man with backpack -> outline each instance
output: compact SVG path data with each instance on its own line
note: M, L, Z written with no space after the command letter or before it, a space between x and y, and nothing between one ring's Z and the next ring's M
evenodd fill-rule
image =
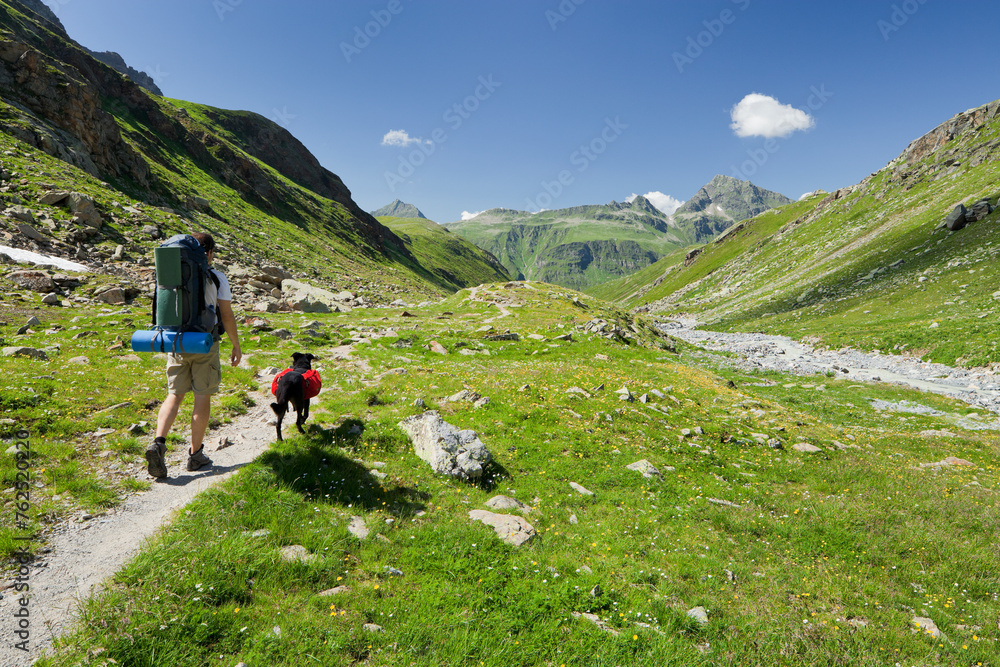
M191 440L186 470L195 471L213 464L203 450L203 439L210 420L211 396L217 392L221 379L221 366L218 329L222 326L232 345L230 360L233 367L238 366L242 356L235 317L231 305L232 296L228 281L220 271L210 267L212 281L204 281L207 286L204 290L207 309L215 313L216 321L212 323L213 343L209 352L203 354L187 352L168 353L166 367L168 395L159 409L155 439L145 452L149 474L155 478L164 478L168 475L165 460L166 440L185 396L189 391L194 393L194 405L191 420ZM209 266L214 259L215 245L213 237L207 233L193 233L192 237L197 240L204 252Z

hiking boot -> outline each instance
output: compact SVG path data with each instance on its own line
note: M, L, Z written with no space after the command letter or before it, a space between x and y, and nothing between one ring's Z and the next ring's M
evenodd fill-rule
M147 469L150 476L160 479L166 478L168 474L165 462L165 458L166 447L165 442L159 442L155 441L148 446L145 452L145 457L147 461Z
M204 467L212 465L212 460L208 458L204 451L204 446L199 451L194 454L189 455L187 463L187 471L196 471Z

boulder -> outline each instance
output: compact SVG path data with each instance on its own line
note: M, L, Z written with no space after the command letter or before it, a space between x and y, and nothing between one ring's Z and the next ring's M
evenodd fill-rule
M211 207L209 200L203 197L197 196L188 196L185 202L186 207L189 209L201 211L208 211Z
M514 546L520 546L531 540L536 534L535 530L524 518L514 515L498 514L482 510L471 510L468 515L472 520L481 522L493 528L497 536L505 542Z
M45 351L30 347L14 346L2 348L2 356L7 357L25 357L37 359L43 361L47 361L48 357Z
M334 294L330 291L291 279L283 279L281 283L281 290L286 303L294 310L311 313L329 313L338 300Z
M946 218L943 223L944 227L951 231L957 231L965 227L967 223L966 216L967 210L964 204L958 204Z
M362 517L356 516L352 516L348 528L351 535L360 540L366 539L370 533L365 521Z
M707 611L703 606L698 606L687 610L686 615L701 625L707 625L709 621Z
M486 501L485 505L490 508L496 510L516 510L522 512L530 512L531 508L527 505L513 498L502 495L498 495Z
M423 460L429 463L434 471L465 480L480 480L483 474L483 468L492 461L492 456L473 430L460 430L443 420L437 412L432 410L403 420L399 425L412 441L415 453Z
M965 212L965 218L968 223L977 222L987 217L993 210L993 208L990 204L988 199L981 199L976 202Z
M250 276L253 280L271 285L280 289L283 281L292 278L292 274L279 267L270 265L262 267Z
M39 198L39 203L45 206L57 206L62 204L70 194L68 191L48 191Z
M103 220L97 209L94 201L90 196L76 192L71 192L65 200L72 214L81 222L97 229L101 227Z
M32 226L26 223L19 223L17 226L17 230L24 236L36 241L44 241L45 239L44 235Z
M49 293L56 290L56 285L50 276L42 271L26 270L22 271L14 271L6 277L20 287L41 293Z
M113 305L121 305L126 303L126 299L124 291L119 287L112 287L98 294L94 297L100 301Z
M19 221L31 224L35 223L35 219L32 211L26 207L17 205L8 208L3 212L6 216Z
M650 478L661 477L661 472L646 459L642 459L627 466L627 469L641 473L644 478Z
M281 548L279 554L282 560L288 562L298 562L307 564L315 562L318 557L314 554L310 553L307 548L301 545L292 545Z

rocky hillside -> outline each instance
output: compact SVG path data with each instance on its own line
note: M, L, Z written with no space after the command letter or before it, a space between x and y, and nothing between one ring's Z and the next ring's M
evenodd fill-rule
M914 355L935 361L980 365L1000 363L995 333L1000 280L997 200L1000 150L1000 100L956 115L913 142L893 161L854 186L810 197L738 224L703 250L650 267L639 275L607 287L601 294L662 313L691 313L716 327L763 330L800 337L809 336L830 346L848 345Z
M433 270L422 266L403 240L354 203L348 188L285 129L255 113L224 110L157 96L94 57L68 36L58 20L43 3L0 0L0 206L8 209L0 221L1 244L88 263L99 271L115 275L126 298L149 289L149 270L143 263L159 240L174 233L206 228L216 235L223 261L240 265L257 284L240 298L268 309L287 307L287 302L263 276L285 274L335 293L353 292L366 303L390 302L402 294L437 295L452 288L435 279Z
M665 255L692 242L693 238L677 228L673 221L641 196L629 203L612 202L606 205L582 206L538 213L505 209L490 209L467 221L448 223L447 228L496 256L512 276L543 281L579 289L632 273L654 262Z
M760 188L748 181L744 181L727 176L717 175L709 183L704 186L672 215L677 225L693 234L698 242L709 240L735 223L759 214L769 209L788 204L793 200L781 194Z
M110 51L104 52L96 52L88 49L88 52L96 59L111 67L120 73L126 75L143 88L157 95L163 96L162 91L151 76L128 65L121 55L115 52Z
M409 203L405 203L396 198L393 202L371 213L376 217L409 218L417 218L426 219L426 216L415 206Z

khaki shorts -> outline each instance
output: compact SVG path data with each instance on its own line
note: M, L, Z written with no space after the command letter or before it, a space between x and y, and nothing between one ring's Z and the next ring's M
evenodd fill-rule
M190 353L184 354L168 354L166 370L168 393L173 394L183 395L191 391L196 395L211 395L217 392L221 379L221 365L218 340L216 341L209 353L199 354Z

